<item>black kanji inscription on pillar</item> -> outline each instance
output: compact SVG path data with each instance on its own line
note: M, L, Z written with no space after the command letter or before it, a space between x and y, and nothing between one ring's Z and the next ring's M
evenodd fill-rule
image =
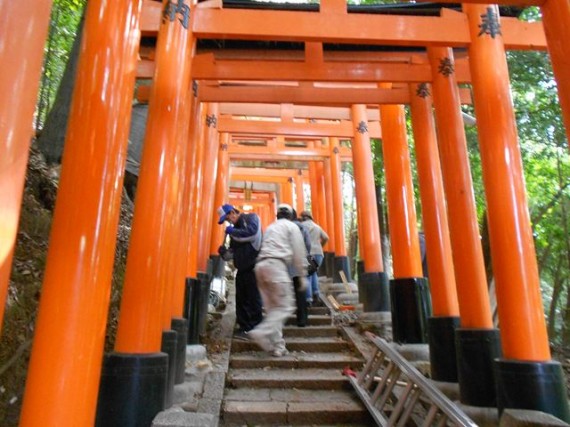
M339 148L335 146L333 149L333 153L336 154L338 154L340 150L339 149Z
M358 124L357 131L362 134L369 132L368 131L367 124L363 121L362 121Z
M217 124L217 119L215 115L209 116L210 115L206 115L206 123L207 127L212 127L216 128Z
M417 85L416 95L419 97L424 98L428 97L430 94L429 88L426 82Z
M438 68L438 72L443 75L447 77L452 74L453 74L454 70L454 66L453 63L449 57L445 57L440 59L440 63Z
M192 85L193 96L196 97L197 97L198 93L198 84L196 80L193 80Z
M227 151L228 149L228 144L225 143L221 145L221 151Z
M479 25L480 31L477 36L482 36L483 34L487 34L494 38L498 35L502 35L501 31L501 27L499 22L499 18L493 7L487 7L485 14L480 14L482 21Z
M190 7L185 4L183 0L177 0L176 4L173 3L172 0L168 0L166 4L162 15L163 17L163 21L168 20L172 23L175 19L177 14L181 15L179 22L182 24L183 28L188 29L189 25L190 11Z

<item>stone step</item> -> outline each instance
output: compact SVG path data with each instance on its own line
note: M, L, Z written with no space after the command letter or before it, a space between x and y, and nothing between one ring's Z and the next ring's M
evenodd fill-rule
M226 389L222 411L223 426L242 426L246 425L265 426L284 426L288 425L303 426L327 425L358 426L369 426L375 424L361 402L353 393L340 390L324 390L317 393L311 390L257 389Z
M237 369L249 369L270 367L275 368L304 369L314 368L323 369L336 369L341 370L347 366L356 371L360 370L364 362L363 358L355 357L351 352L333 353L316 353L292 352L287 355L280 358L276 358L269 355L265 352L257 352L239 353L231 356L230 363L230 368Z
M320 306L318 307L314 306L309 308L308 311L309 316L314 315L330 315L330 309L324 306Z
M295 369L267 368L257 369L232 369L228 375L227 382L230 387L237 388L271 388L325 390L353 390L347 378L343 376L340 369Z
M285 326L283 329L283 335L285 338L292 337L334 337L338 336L338 329L333 326L313 326L309 325L305 327L289 326Z
M292 337L290 338L286 338L286 346L289 351L320 352L341 352L349 349L349 344L340 337ZM231 353L236 353L250 351L258 351L261 349L252 341L240 341L233 339L231 346Z
M331 325L332 321L330 315L324 315L318 314L320 315L309 315L308 320L308 324L312 326L322 325ZM296 325L296 317L297 316L293 315L288 317L285 324L288 325Z

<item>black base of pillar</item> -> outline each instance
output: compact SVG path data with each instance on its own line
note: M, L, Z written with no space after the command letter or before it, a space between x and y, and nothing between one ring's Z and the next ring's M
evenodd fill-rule
M225 268L225 261L218 255L210 255L210 258L208 262L208 273L213 277L223 277Z
M560 363L555 361L539 362L534 362L499 359L494 361L494 367L497 389L497 405L500 413L507 408L535 410L551 414L570 424L570 414L563 371Z
M436 381L449 382L455 383L458 381L455 339L455 330L460 326L460 318L449 316L441 317L430 317L428 320L428 341L429 345L431 378Z
M334 260L333 273L333 283L341 283L342 281L341 277L339 273L343 271L347 281L351 282L351 274L349 260L347 256L335 256Z
M185 290L184 303L183 316L187 319L189 319L190 304L191 298L192 293L194 288L194 284L197 280L198 279L194 278L187 277L185 280Z
M358 277L359 299L362 292L363 304L363 308L364 312L371 312L390 311L390 298L388 280L386 273L382 272L363 272Z
M334 265L335 253L333 252L325 252L324 255L324 260L326 271L326 275L327 277L332 278L334 273Z
M187 303L188 332L187 341L189 345L199 344L199 329L200 303L201 287L198 279L191 278L186 281L187 287L187 295L186 299Z
M166 353L168 357L167 386L166 391L164 408L170 408L173 403L174 387L176 375L177 351L177 345L178 335L176 331L172 330L162 330L161 352Z
M393 341L400 343L428 343L427 322L428 318L431 314L431 300L426 278L398 278L390 280L390 286Z
M493 371L494 359L501 357L500 335L498 329L471 329L457 328L455 336L456 342L458 377L460 392L460 401L467 405L481 407L496 407L496 395L494 375Z
M173 318L171 322L171 326L172 330L176 331L177 335L176 360L175 377L175 384L180 384L184 382L185 378L186 347L186 343L188 331L188 327L187 320L183 318Z
M207 318L209 299L211 279L211 276L205 273L197 272L198 280L201 289L200 293L199 302L199 334L204 334L206 331L207 321L206 323Z
M168 357L165 353L142 354L130 354L112 353L104 356L98 399L95 427L127 427L150 426L156 415L164 409L168 366Z
M361 260L356 262L357 278L358 291L359 299L359 303L364 303L365 297L365 293L366 291L363 284L360 280L361 277L364 272L364 262Z

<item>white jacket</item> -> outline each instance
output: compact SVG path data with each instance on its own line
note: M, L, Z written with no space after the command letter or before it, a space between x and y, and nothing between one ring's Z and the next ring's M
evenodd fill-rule
M257 262L268 258L278 259L284 262L288 268L295 272L293 275L303 277L307 275L307 254L301 232L298 226L294 223L287 219L278 219L269 226L264 232L261 248L257 258Z

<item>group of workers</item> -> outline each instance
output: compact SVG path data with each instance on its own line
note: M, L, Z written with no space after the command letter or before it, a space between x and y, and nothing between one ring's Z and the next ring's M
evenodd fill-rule
M219 247L218 253L226 261L232 259L237 272L235 277L236 295L236 317L238 329L233 336L237 339L251 340L264 350L276 357L280 357L288 353L282 333L283 326L287 318L297 309L297 326L305 326L307 319L307 305L319 305L321 301L317 273L307 274L309 255L319 266L324 259L322 246L329 240L328 236L320 226L313 221L312 213L303 210L298 220L295 210L289 204L280 204L277 208L277 219L262 233L260 220L257 214L241 212L232 205L225 204L218 209L219 224L229 223L224 231L229 238L229 246L223 245Z

